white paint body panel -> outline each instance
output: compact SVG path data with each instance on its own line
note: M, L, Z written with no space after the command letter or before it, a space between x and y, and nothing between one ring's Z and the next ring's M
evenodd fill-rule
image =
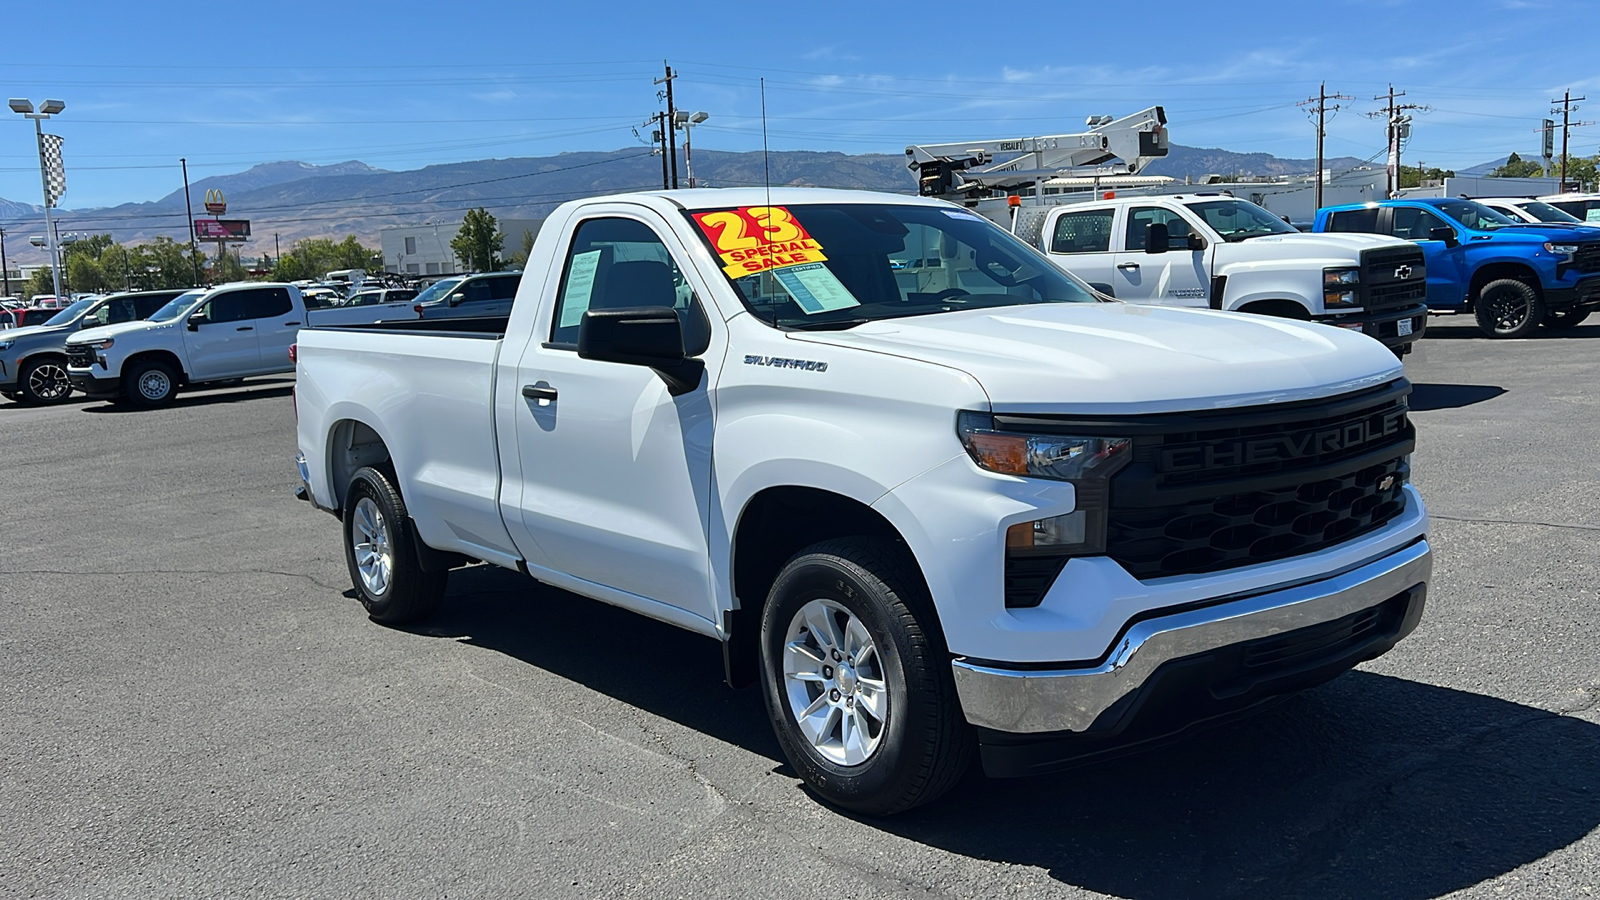
M337 421L367 423L389 447L409 506L428 545L511 566L522 563L541 580L707 634L720 634L722 612L737 606L731 589L732 537L750 500L767 488L803 485L871 505L900 532L922 567L953 653L1023 663L1095 658L1127 617L1164 606L1314 579L1405 545L1427 528L1420 501L1385 529L1320 553L1214 574L1139 583L1107 559L1074 560L1037 610L1007 610L1003 600L1003 534L1008 525L1072 511L1076 493L1070 484L983 472L965 455L954 429L958 410L1125 414L1233 407L1327 397L1392 380L1401 373L1394 355L1372 340L1337 329L1257 316L1112 304L1059 304L942 314L873 323L844 331L782 332L748 314L674 200L691 208L765 205L763 190L630 195L563 205L539 233L503 340L380 332L308 330L300 335L299 447L310 463L310 487L319 506L337 506L327 441ZM697 390L672 397L650 370L578 359L570 350L544 346L568 242L579 220L602 212L653 222L712 319L706 376ZM944 204L912 197L781 188L770 203L845 202ZM553 411L521 395L521 387L542 382L560 392ZM827 363L825 370L759 364L771 358Z

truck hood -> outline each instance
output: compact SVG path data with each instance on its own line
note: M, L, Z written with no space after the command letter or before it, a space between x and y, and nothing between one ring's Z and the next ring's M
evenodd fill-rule
M86 343L111 338L130 333L171 327L175 322L152 322L145 320L136 320L116 324L96 327L82 330L68 339L67 343L72 344Z
M1377 341L1343 329L1265 316L1108 303L1052 303L902 318L863 324L847 331L789 332L791 340L882 353L930 362L968 373L987 391L995 411L1118 414L1165 412L1286 402L1330 396L1393 380L1403 372L1395 356Z
M1321 259L1356 262L1363 250L1388 246L1409 246L1410 242L1383 235L1352 233L1299 233L1257 237L1235 243L1224 243L1218 247L1219 253L1257 260L1292 259L1296 260Z
M40 325L11 329L0 330L0 342L5 342L34 337L39 335L56 334L71 327L66 325L51 326Z
M1565 225L1558 223L1518 223L1479 233L1494 239L1534 242L1581 242L1594 240L1596 236L1595 229L1585 225Z

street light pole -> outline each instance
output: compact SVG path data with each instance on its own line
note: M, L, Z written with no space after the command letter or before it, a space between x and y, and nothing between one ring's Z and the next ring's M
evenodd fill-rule
M676 111L676 123L684 129L685 160L688 185L691 189L697 186L693 173L692 166L691 130L692 126L702 123L709 118L709 114L700 110L692 114L682 111Z
M35 122L46 222L46 231L51 259L53 287L57 298L61 296L60 259L55 235L46 159L42 130L42 121L64 110L64 103L56 100L44 100L36 113L30 100L12 98L9 102L10 108Z

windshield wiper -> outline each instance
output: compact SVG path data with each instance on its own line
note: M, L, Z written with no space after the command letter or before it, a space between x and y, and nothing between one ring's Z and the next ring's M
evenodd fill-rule
M785 327L797 330L845 330L874 320L867 318L854 318L848 319L811 322L804 322L796 324L790 324Z

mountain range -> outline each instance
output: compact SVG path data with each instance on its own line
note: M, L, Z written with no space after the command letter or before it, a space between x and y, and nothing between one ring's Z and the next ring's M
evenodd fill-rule
M228 202L226 217L252 220L253 241L245 246L244 255L274 254L303 238L354 236L374 247L384 226L457 222L466 209L483 206L500 218L542 218L564 200L601 193L660 188L662 160L643 147L605 152L570 152L548 157L494 159L436 165L414 170L388 172L355 160L322 166L295 161L268 162L238 173L208 177L191 183L189 194L197 217L203 217L206 191L220 189ZM701 186L800 185L910 192L915 186L902 154L852 154L812 151L741 152L702 150L693 153L694 173ZM101 208L56 210L60 233L108 234L121 243L143 243L163 234L180 241L187 240L182 189L156 200ZM1169 156L1150 165L1146 173L1198 179L1206 175L1282 175L1312 172L1314 160L1173 145ZM0 228L13 235L43 233L43 210L35 205L0 199ZM12 265L43 262L46 254L16 240L8 246ZM1362 164L1361 159L1330 158L1325 165L1336 170ZM688 185L686 166L680 170L680 184Z

